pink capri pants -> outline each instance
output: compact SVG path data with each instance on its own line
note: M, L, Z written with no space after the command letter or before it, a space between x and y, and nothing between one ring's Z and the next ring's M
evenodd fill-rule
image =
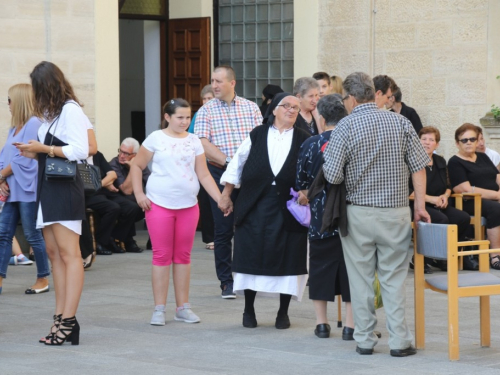
M174 210L165 208L157 205L151 202L151 209L145 213L148 230L151 238L153 257L152 264L156 266L168 266L173 263L176 264L190 264L191 251L194 241L194 237L199 217L199 211L198 204L189 208Z

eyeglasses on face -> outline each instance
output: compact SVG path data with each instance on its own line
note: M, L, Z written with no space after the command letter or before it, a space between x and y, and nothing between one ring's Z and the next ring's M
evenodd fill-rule
M470 141L472 143L476 142L478 138L477 137L473 137L469 138L463 138L458 141L464 144L468 143Z
M128 157L135 154L136 153L129 153L124 151L119 148L118 151L119 154L123 154L124 156Z
M287 111L292 111L300 112L300 107L298 106L292 106L291 104L287 103L283 104L277 106L281 106Z
M8 105L11 105L11 100L9 96L8 99Z
M347 94L346 96L342 98L342 102L343 102L349 98L350 94Z

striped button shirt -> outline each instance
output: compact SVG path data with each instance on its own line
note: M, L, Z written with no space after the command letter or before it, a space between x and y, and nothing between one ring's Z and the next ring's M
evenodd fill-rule
M345 180L348 201L354 204L365 206L394 208L408 206L408 184L410 174L417 172L425 167L430 161L410 121L398 114L378 109L374 102L359 105L353 109L352 114L342 119L332 133L330 140L324 154L325 162L323 166L325 177L330 183L338 184Z
M194 128L194 133L200 138L206 138L226 155L232 158L240 145L254 127L261 125L263 119L259 108L257 104L241 97L235 96L229 107L226 102L219 99L212 99L200 108L197 113Z

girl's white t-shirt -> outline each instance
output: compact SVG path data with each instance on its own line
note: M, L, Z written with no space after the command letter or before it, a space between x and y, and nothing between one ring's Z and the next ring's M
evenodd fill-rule
M195 160L196 156L203 154L204 150L200 140L196 135L189 133L187 137L181 138L175 138L166 134L161 130L157 130L150 134L142 144L147 150L154 153L152 160L151 174L146 185L146 196L155 204L168 209L180 209L192 207L197 204L197 197L200 186L195 170Z

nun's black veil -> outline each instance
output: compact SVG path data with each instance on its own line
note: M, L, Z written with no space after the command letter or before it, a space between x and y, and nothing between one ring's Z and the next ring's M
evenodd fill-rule
M289 93L284 92L276 95L274 97L272 101L268 107L265 115L263 120L263 124L266 124L270 126L274 123L275 117L273 113L274 110L277 106L282 100L284 98L288 96L293 96L293 95Z

